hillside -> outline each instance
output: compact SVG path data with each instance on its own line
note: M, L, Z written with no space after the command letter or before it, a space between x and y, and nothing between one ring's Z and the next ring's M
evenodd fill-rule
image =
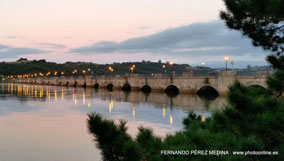
M190 72L190 70L207 72L211 70L211 69L203 67L204 68L194 68L187 64L173 64L171 65L168 63L146 61L138 62L130 62L107 64L97 64L89 62L68 62L61 64L56 63L52 62L48 62L44 60L33 60L21 59L15 62L0 62L0 75L8 76L11 75L17 75L41 73L45 74L49 72L53 75L57 71L59 77L63 71L65 76L69 76L73 75L75 76L84 75L82 72L84 70L86 71L86 75L103 75L114 74L112 75L118 74L122 75L131 73L131 68L134 64L135 66L133 73L137 74L148 75L152 75L152 73L163 73L169 74L173 71L175 71L176 75L180 75L184 72ZM113 72L109 70L110 66L113 70ZM72 74L76 70L78 71Z

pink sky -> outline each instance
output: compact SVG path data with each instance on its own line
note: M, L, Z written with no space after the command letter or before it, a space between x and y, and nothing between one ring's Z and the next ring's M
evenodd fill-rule
M191 63L200 64L200 62L193 62L189 59L178 55L157 55L151 52L123 53L120 52L88 54L71 52L72 49L90 46L102 41L121 42L133 38L152 35L168 29L175 28L195 23L208 22L219 20L219 11L225 8L222 0L154 0L109 0L105 1L95 0L48 0L0 0L0 18L1 22L0 29L0 61L14 61L21 57L32 59L45 59L49 61L61 62L72 61L92 61L96 63L105 63L129 61L153 60L174 61L178 63ZM1 49L1 45L7 46L11 49L18 48L28 48L25 53L13 50ZM44 50L41 54L34 51L28 53L29 49Z

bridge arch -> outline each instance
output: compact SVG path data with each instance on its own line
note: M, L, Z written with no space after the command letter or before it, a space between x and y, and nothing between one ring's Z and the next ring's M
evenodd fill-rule
M141 89L142 92L146 93L150 93L152 89L149 85L144 85Z
M113 85L114 84L111 83L107 84L106 88L108 88L106 89L110 91L113 90Z
M265 89L267 88L259 84L253 84L248 86L250 88L264 89Z
M68 80L65 85L66 85L67 88L69 84Z
M179 90L177 86L173 85L169 85L164 91L165 93L170 94L179 94Z
M94 86L95 89L98 89L99 88L99 84L97 83L95 83Z
M76 87L78 86L78 83L79 82L75 81L73 86Z
M85 81L83 84L83 88L86 88L87 86Z
M131 85L129 83L125 83L122 88L123 91L131 91Z
M62 84L61 80L58 84L60 87Z
M204 95L204 97L213 96L218 96L219 94L219 93L216 88L213 87L209 85L206 85L197 90L196 94L199 96L203 97Z

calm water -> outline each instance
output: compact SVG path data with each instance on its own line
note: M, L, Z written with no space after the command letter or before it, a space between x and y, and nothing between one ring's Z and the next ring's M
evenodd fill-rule
M128 121L127 125L129 133L134 137L137 132L137 127L142 126L153 128L155 134L162 136L182 129L182 122L189 112L193 111L204 118L209 117L213 111L219 110L226 103L224 98L219 97L214 100L204 100L194 95L179 95L173 98L169 97L165 94L161 93L151 93L146 95L141 92L133 92L127 93L120 91L109 92L102 89L64 88L66 87L13 84L0 84L0 160L5 161L93 161L100 160L100 152L96 147L91 136L88 132L86 119L89 112L96 112L101 114L105 117L116 120L123 119Z

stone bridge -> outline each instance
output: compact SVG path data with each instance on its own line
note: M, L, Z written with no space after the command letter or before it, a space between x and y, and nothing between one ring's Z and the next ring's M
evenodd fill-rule
M175 77L166 76L158 74L152 77L143 77L139 75L134 74L128 77L124 77L119 75L113 76L104 76L94 77L90 76L80 77L47 77L27 78L17 79L13 81L16 83L26 83L30 84L51 85L64 86L83 87L104 88L113 89L111 88L117 89L138 90L145 89L149 91L165 91L168 87L176 88L179 93L189 93L193 94L207 87L215 90L221 95L225 95L228 90L228 87L236 81L238 81L247 86L258 86L266 88L266 76L267 76L265 72L258 73L257 75L251 76L236 75L236 71L220 71L219 76L196 76L188 75L184 74L183 76Z

